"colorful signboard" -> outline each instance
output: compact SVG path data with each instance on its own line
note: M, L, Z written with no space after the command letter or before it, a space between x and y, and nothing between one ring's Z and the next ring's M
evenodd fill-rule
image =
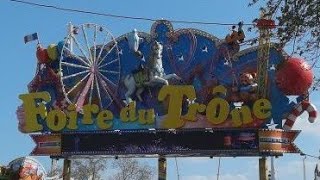
M83 139L83 132L92 140L101 136L115 142L121 136L113 133L136 130L120 138L130 138L137 134L145 137L149 129L156 129L159 136L167 136L168 129L176 129L177 134L169 139L179 136L187 142L191 138L185 138L193 133L206 137L202 132L192 130L209 128L220 131L209 137L208 141L213 140L221 141L231 129L237 129L237 133L230 136L237 136L247 129L267 128L267 124L274 120L278 129L290 130L298 116L306 110L310 116L309 121L313 122L316 116L316 111L308 100L308 89L311 85L313 76L311 69L304 60L295 58L288 58L283 51L274 44L262 45L239 51L245 37L241 22L238 29L229 34L224 41L206 32L195 29L186 29L174 30L172 24L165 20L159 20L152 25L150 33L139 32L136 29L115 39L105 27L90 23L72 27L70 32L64 41L50 45L46 48L39 44L37 48L37 56L38 62L35 78L28 84L29 93L20 95L23 104L17 110L20 131L26 133L61 133L62 153L70 147L65 145L74 144L79 139ZM135 142L137 146L145 146L152 141L157 141L158 136L150 136L143 142ZM222 150L224 147L217 144L217 147L207 147L209 151ZM142 153L132 151L118 150L119 154ZM166 147L160 146L149 153L155 153ZM289 100L288 95L293 95L297 97L295 102ZM287 118L284 126L282 128L282 118ZM90 151L99 152L94 149L92 143ZM263 151L269 149L260 144ZM79 148L85 142L81 140ZM254 136L260 138L256 131ZM203 151L197 147L195 151ZM185 133L181 130L191 130ZM258 59L264 57L263 62ZM185 148L192 149L184 144ZM51 147L52 143L46 144ZM168 152L174 150L169 148Z
M300 132L301 131L296 131L290 130L292 131L274 130L264 129L259 131L259 146L260 152L271 153L275 153L273 154L280 153L300 153L301 151L295 146L293 142L297 136Z
M51 156L60 155L61 153L61 135L59 134L52 134L50 135L31 135L31 136L33 140L36 144L36 146L32 152L31 151L31 155L44 155Z

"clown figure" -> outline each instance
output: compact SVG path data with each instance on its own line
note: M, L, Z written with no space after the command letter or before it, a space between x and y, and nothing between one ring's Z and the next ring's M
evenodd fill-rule
M239 87L237 87L233 88L233 91L239 93L239 99L244 102L253 101L257 98L256 97L257 84L255 81L255 73L244 73L240 74L240 79L239 77L240 83Z

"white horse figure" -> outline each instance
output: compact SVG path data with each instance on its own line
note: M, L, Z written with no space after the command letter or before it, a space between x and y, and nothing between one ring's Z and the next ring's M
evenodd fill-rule
M126 76L124 80L124 84L127 89L127 92L125 93L126 103L128 104L132 101L131 97L136 91L136 97L142 102L141 93L144 91L145 87L150 87L158 85L167 85L169 84L168 80L171 79L181 80L181 78L175 74L170 74L166 75L163 68L162 63L162 56L163 46L158 42L156 40L152 46L152 50L151 54L147 63L147 67L143 68L140 68L137 73L133 73Z

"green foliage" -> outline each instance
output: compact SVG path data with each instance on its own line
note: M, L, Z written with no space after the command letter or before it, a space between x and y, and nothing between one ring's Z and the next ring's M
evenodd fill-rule
M320 51L319 53L320 45L320 0L265 0L265 6L261 9L265 11L267 15L271 15L272 17L276 19L278 26L276 30L276 35L280 42L283 46L292 43L294 52L306 58L310 61L314 61L320 57ZM249 6L255 5L259 0L251 0Z

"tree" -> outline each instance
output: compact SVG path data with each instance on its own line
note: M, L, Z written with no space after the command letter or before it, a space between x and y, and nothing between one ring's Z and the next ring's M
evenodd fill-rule
M140 162L135 159L127 158L123 158L115 160L114 159L113 166L114 167L115 167L117 171L117 173L110 179L117 180L149 180L153 178L154 172L155 171L152 171L153 168L146 164L144 164Z
M102 177L102 172L104 172L107 168L108 164L106 159L102 158L93 159L89 158L90 159L80 159L74 160L72 161L71 170L71 175L74 179L81 180L90 180L88 179L97 180L101 180L103 176Z
M280 42L283 46L291 42L293 46L293 52L298 54L304 57L308 60L313 61L313 64L319 59L320 55L320 0L266 0L265 7L261 8L266 12L266 15L274 16L277 21L278 26L276 32L277 38L279 38ZM262 0L250 0L249 6L251 6Z

